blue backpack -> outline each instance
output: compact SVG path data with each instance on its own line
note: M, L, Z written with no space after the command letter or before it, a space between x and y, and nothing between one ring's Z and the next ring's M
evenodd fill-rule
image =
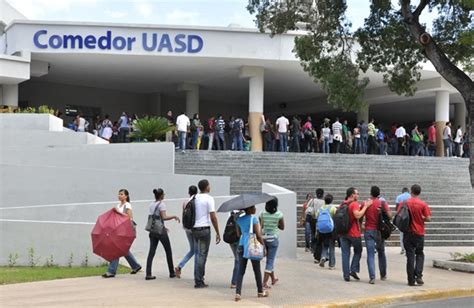
M380 128L377 133L377 140L380 141L384 141L384 137L385 137L383 132Z
M317 229L320 233L325 234L333 232L334 228L334 223L332 218L330 214L330 209L332 208L328 206L327 208L323 209L321 207L317 221L317 226L316 224Z

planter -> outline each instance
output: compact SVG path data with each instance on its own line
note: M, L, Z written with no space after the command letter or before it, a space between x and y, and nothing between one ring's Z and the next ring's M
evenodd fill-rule
M456 261L455 261L433 260L433 267L438 268L457 271L472 273L474 273L474 263L461 262L457 261Z
M63 120L50 114L42 114L30 113L32 114L24 113L4 113L0 115L0 129L6 129L21 130L28 129L46 131L63 131Z

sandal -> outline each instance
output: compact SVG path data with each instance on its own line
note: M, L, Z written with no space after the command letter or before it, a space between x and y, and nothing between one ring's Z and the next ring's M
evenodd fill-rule
M269 296L269 293L266 291L264 291L260 293L259 292L257 296L260 298L267 297Z
M272 280L272 285L274 285L280 280L277 278L275 278L273 282Z
M181 268L179 267L175 267L175 273L177 278L181 278Z
M235 300L236 302L241 300L241 295L240 294L236 294L235 296Z
M271 285L265 284L263 286L264 289L271 289Z

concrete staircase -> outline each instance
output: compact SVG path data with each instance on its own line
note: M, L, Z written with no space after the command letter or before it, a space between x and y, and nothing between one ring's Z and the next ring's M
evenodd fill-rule
M344 199L346 187L355 186L359 191L361 200L368 198L371 185L377 185L381 188L382 194L392 206L397 195L401 193L402 187L408 187L416 183L422 186L422 199L429 203L433 213L433 222L427 224L426 245L439 246L472 246L474 242L474 193L470 185L467 159L358 155L329 155L309 153L286 153L264 152L260 153L219 151L188 151L184 154L178 153L175 158L175 172L183 174L225 175L231 177L231 193L237 194L246 191L260 191L261 182L269 182L297 192L298 204L302 204L306 194L320 187L334 196L336 205ZM304 245L304 229L298 228L298 246ZM387 245L397 245L398 240L397 232L387 241ZM300 206L298 206L298 217L300 217Z

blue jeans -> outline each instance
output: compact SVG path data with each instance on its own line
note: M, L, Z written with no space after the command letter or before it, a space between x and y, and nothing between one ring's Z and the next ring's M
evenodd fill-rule
M336 262L335 259L335 244L331 233L329 234L321 234L319 235L321 239L322 243L322 247L321 258L323 258L327 260L329 260L329 267L334 267Z
M362 149L362 153L367 153L368 141L368 135L361 135Z
M136 260L132 253L129 251L125 258L129 264L132 269L135 270L141 267ZM119 263L119 258L116 259L110 262L107 272L107 273L115 275L116 274Z
M225 136L225 132L223 130L222 132L218 132L216 136L216 140L217 150L226 150Z
M360 269L360 261L362 250L362 243L360 237L356 238L347 236L341 236L340 239L342 258L343 276L345 280L348 280L350 276L349 276L351 272L359 273ZM354 248L354 255L351 262L349 268L350 256L351 252L350 249L352 245Z
M311 221L308 221L308 219L306 219L305 226L305 248L311 248L311 242L312 238L311 229ZM306 217L308 217L307 215Z
M274 264L279 244L279 242L278 238L274 238L270 239L266 239L264 240L265 246L267 250L266 262L265 271L267 273L272 273L274 270Z
M323 147L323 151L321 152L326 153L330 153L329 142L329 138L325 137L324 136Z
M187 254L186 254L178 265L179 268L182 269L190 259L191 258L193 257L195 253L194 246L194 241L193 237L192 232L191 230L185 229L185 233L188 240L189 245L190 249Z
M178 141L179 147L179 149L184 151L186 148L186 138L187 132L182 131L178 131L179 143Z
M234 150L241 151L243 151L243 137L241 132L237 132L239 133L233 133L233 136Z
M361 138L354 138L354 154L360 154L362 150L361 145Z
M191 135L192 137L192 149L197 149L197 143L199 135L199 131L197 129L196 131L192 131Z
M280 152L287 152L288 146L287 144L288 140L287 133L279 133L280 148Z
M402 251L405 251L404 245L403 240L404 242L404 233L400 231L399 230L400 238L400 246Z
M232 285L236 286L238 278L239 270L240 259L238 251L239 244L238 240L237 242L230 244L229 245L233 253L234 257L234 264L232 276L231 281L231 285Z
M377 250L378 262L380 274L380 277L385 277L386 275L387 264L385 252L384 239L377 239L377 235L378 231L376 230L366 230L364 234L367 252L367 263L369 274L369 279L375 279L375 250Z
M205 267L207 259L210 244L211 236L211 232L209 227L202 229L192 229L194 247L195 255L194 271L194 275L195 285L203 285L204 283Z

